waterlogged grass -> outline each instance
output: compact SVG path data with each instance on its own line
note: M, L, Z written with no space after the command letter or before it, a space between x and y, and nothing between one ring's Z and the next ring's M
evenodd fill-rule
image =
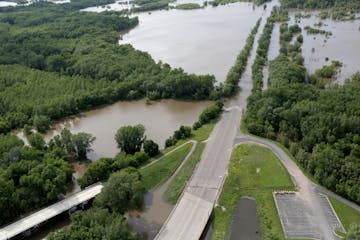
M176 203L182 192L187 182L191 176L195 167L200 160L201 158L202 153L206 145L205 143L199 143L192 154L180 170L176 175L166 191L165 194L167 201L171 203L172 204L176 204Z
M360 212L340 202L333 198L329 197L329 199L340 220L342 223L346 231L349 231L351 224L356 224L360 225Z
M193 143L188 143L167 156L163 157L162 159L155 163L141 169L140 170L146 190L150 190L163 183L174 173L184 159L190 151L192 147Z
M246 144L237 146L233 151L229 167L229 174L224 184L224 187L219 200L219 207L215 207L214 228L212 239L217 240L222 240L230 238L230 226L232 215L239 200L243 196L248 196L254 198L257 204L257 211L260 218L261 228L263 239L285 239L278 214L276 208L272 193L275 191L288 190L294 190L294 186L287 171L276 156L270 149L254 144Z

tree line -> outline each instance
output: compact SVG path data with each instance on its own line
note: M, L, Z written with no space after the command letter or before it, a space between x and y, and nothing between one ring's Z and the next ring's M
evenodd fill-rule
M86 153L91 150L91 145L95 139L91 134L83 133L73 134L65 128L60 135L56 136L46 145L42 135L36 132L28 131L26 136L31 146L25 146L22 140L10 134L0 136L0 225L6 224L20 215L42 207L59 200L59 196L67 191L66 184L72 181L72 170L69 161L86 159Z
M232 95L239 89L238 84L243 73L246 67L253 45L257 31L261 22L261 19L259 19L254 27L251 31L251 32L246 41L246 43L244 47L241 51L239 55L237 57L234 66L232 66L228 73L225 81L221 91L223 97L229 97Z
M356 20L356 15L360 10L360 2L356 0L298 0L280 0L282 6L286 8L295 8L318 9L326 9L321 11L319 15L320 19L325 19L330 17L334 20L346 21L347 20Z
M137 239L137 235L129 230L126 220L123 215L126 211L139 208L141 206L145 189L143 186L140 173L135 168L126 168L113 174L105 184L100 194L95 199L93 205L89 210L83 211L79 211L71 215L71 225L50 234L48 238L51 240L70 240L85 239L100 240L104 239L113 240L133 240Z
M199 76L185 73L182 69L173 69L167 64L155 63L149 54L135 50L131 45L118 45L119 32L130 29L138 24L138 19L126 17L119 13L114 12L94 13L78 12L78 6L83 1L75 1L74 3L57 5L46 3L33 4L29 8L21 7L5 11L0 16L0 133L6 133L15 128L22 127L26 124L31 125L39 118L53 120L101 105L111 103L118 100L130 100L145 97L152 99L170 98L199 100L208 99L213 95L215 78L209 75ZM92 0L81 5L91 5Z
M253 87L252 92L261 91L263 84L263 69L267 61L267 55L270 44L271 35L273 30L274 22L272 18L275 14L275 7L272 11L271 16L268 18L263 30L262 34L260 37L258 41L258 47L256 51L256 56L254 62L252 66L252 73Z
M281 47L280 54L275 60L270 63L269 76L269 88L265 91L260 91L251 95L248 101L248 105L244 120L250 133L276 140L286 146L306 171L313 175L316 180L329 189L355 202L360 203L360 195L358 190L360 186L360 157L359 153L360 119L359 96L360 84L360 76L359 72L345 82L344 86L332 85L325 89L312 82L306 82L306 72L301 54L301 48L302 38L297 25L291 26L282 23L280 30ZM321 69L315 74L318 78L323 74L334 73L326 69ZM296 42L291 42L296 36Z

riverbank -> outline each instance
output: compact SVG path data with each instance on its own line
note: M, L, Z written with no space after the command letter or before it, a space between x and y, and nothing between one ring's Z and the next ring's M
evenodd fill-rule
M166 196L166 192L169 191L176 196L180 195L186 182L193 172L189 169L193 168L198 160L199 162L199 156L206 144L204 142L200 143L197 141L203 141L208 138L215 124L214 123L204 125L193 133L189 139L181 140L174 146L163 150L161 154L164 156L154 160L140 170L143 177L143 181L148 191L144 197L144 203L142 209L127 214L127 219L131 230L138 232L140 240L150 239L154 238L158 232L173 208L173 202L169 202ZM172 198L172 200L177 201Z
M196 167L197 163L201 160L201 156L204 149L206 145L205 143L199 143L196 147L193 153L180 170L174 177L173 181L171 183L167 189L165 193L165 196L168 202L174 205L178 200L187 182L191 176L195 167Z

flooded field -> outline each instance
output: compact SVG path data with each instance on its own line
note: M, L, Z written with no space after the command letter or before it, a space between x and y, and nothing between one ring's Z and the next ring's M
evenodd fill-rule
M123 40L119 43L129 43L140 50L149 52L156 61L161 61L169 64L173 67L182 68L187 72L199 74L214 74L219 82L223 82L229 69L234 63L236 57L245 44L246 39L257 20L261 17L264 12L263 7L255 7L249 3L235 3L230 5L214 7L210 6L204 9L185 11L181 10L159 11L152 12L151 14L145 13L138 14L139 20L139 25L128 33L123 36Z
M334 21L330 19L322 20L317 16L319 12L313 11L310 18L306 18L300 19L299 25L303 28L306 26L310 26L314 28L317 28L332 32L332 36L326 37L320 34L312 35L307 34L305 30L303 30L304 40L302 50L305 61L305 66L309 73L313 73L315 70L320 68L324 65L330 65L333 60L341 61L344 65L342 68L337 80L338 83L344 83L344 80L352 75L360 69L360 62L358 61L360 54L360 49L359 45L360 41L360 33L359 28L360 24L360 20L341 22L343 21ZM288 13L291 19L289 24L295 24L295 11ZM313 25L322 22L322 27L317 27ZM329 57L329 61L324 60Z
M136 48L150 53L154 59L168 63L174 67L182 67L185 71L198 74L214 74L219 81L223 81L228 71L233 64L236 57L244 45L247 37L255 23L264 12L263 8L254 6L249 3L236 3L229 5L188 11L174 10L164 10L138 14L139 24L136 28L123 35L120 43L130 43ZM66 127L75 133L83 131L90 133L97 137L93 147L94 151L88 157L93 160L103 156L114 156L118 151L114 140L114 136L118 128L125 125L143 124L146 128L147 137L154 140L163 148L166 139L181 125L192 125L197 119L201 111L212 103L208 102L182 102L170 100L166 100L147 105L142 101L122 102L80 114L81 116L65 120L55 125L53 130L46 135L47 141ZM103 11L107 9L120 10L128 5L117 2L103 7L88 8L87 11Z

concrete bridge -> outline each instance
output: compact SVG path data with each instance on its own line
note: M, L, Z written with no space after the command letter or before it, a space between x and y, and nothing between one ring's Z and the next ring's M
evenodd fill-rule
M77 208L78 206L88 202L100 193L103 186L102 184L97 184L87 188L82 191L75 194L61 201L54 204L34 213L11 224L0 229L0 240L7 240L26 232L37 227L41 224L45 222L58 215L67 211L71 212Z

